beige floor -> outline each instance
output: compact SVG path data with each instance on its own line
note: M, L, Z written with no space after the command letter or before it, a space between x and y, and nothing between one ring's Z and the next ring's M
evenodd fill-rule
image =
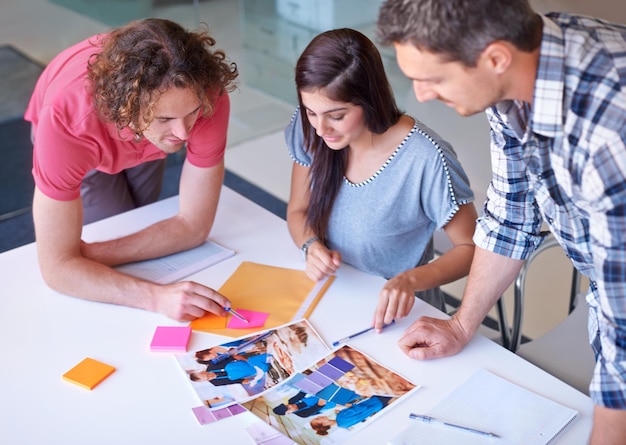
M193 1L170 1L160 2L170 5L154 9L152 15L173 19L188 27L194 27L200 21L207 23L218 44L240 67L242 83L238 92L233 95L232 117L226 161L228 168L283 200L288 200L291 161L286 153L281 131L291 115L294 103L284 99L292 93L275 90L282 84L289 88L290 82L282 80L285 75L289 76L289 62L295 54L267 54L257 48L250 52L250 47L263 43L254 41L247 45L243 43L244 28L259 18L247 15L243 6L247 2L232 0L206 0L198 3L199 8L195 9ZM3 0L0 10L0 44L11 44L35 59L45 64L62 49L90 35L107 30L109 26L46 0ZM477 198L477 203L481 203L490 175L488 152L488 126L483 116L460 118L453 111L438 103L418 104L413 96L408 83L397 77L395 87L399 103L411 114L424 122L443 135L455 146L472 182ZM524 334L534 338L547 331L566 316L566 296L570 278L570 270L566 259L556 249L534 266L530 275ZM550 10L566 10L592 14L626 24L626 4L610 0L537 0L531 2L541 13ZM277 30L285 29L290 34L279 42L305 38L315 33L302 34L304 29L280 22ZM464 281L446 287L449 292L460 297ZM269 86L265 91L261 79ZM388 70L394 70L391 62ZM392 53L388 62L393 60Z

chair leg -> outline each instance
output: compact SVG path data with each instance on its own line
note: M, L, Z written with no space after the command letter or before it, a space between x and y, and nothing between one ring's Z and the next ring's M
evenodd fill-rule
M509 326L507 317L506 310L502 297L497 300L497 307L499 327L502 339L502 346L510 350L511 340L511 330Z
M578 303L577 299L578 299L579 290L580 286L581 278L580 274L576 268L573 268L572 280L571 284L570 295L569 309L568 314L572 313Z

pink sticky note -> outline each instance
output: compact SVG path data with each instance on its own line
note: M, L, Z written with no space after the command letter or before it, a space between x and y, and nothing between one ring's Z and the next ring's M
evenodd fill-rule
M256 327L260 327L264 325L270 313L253 311L242 309L237 308L236 311L249 321L247 323L232 315L227 324L227 328L240 329L252 328Z
M153 336L150 346L150 351L169 352L186 352L188 343L192 329L188 326L158 326Z

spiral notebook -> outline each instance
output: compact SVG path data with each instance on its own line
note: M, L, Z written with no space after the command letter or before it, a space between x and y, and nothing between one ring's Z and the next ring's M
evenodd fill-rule
M422 445L429 444L446 445L450 444L479 445L493 444L504 445L543 445L552 444L563 430L577 418L577 411L526 389L484 370L480 370L427 413L421 413L442 421L496 434L498 439L441 425L416 420L404 431L389 441L389 445Z

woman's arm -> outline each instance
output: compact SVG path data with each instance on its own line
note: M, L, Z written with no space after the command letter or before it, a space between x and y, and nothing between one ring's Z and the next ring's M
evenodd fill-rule
M415 298L415 292L426 290L449 283L465 276L469 273L475 246L472 240L477 215L474 205L470 203L461 206L457 212L444 228L446 234L452 243L453 247L442 255L427 264L403 272L387 281L379 296L379 301L375 312L374 325L377 330L382 329L383 325L389 323L393 320L402 318L408 315L413 306Z
M294 162L292 172L290 197L287 209L287 222L290 235L299 249L306 242L317 235L306 225L309 202L309 189L310 185L309 174L309 168ZM308 248L306 258L306 270L307 276L313 280L317 281L327 276L335 273L341 262L341 257L338 252L329 250L320 240L311 243Z

